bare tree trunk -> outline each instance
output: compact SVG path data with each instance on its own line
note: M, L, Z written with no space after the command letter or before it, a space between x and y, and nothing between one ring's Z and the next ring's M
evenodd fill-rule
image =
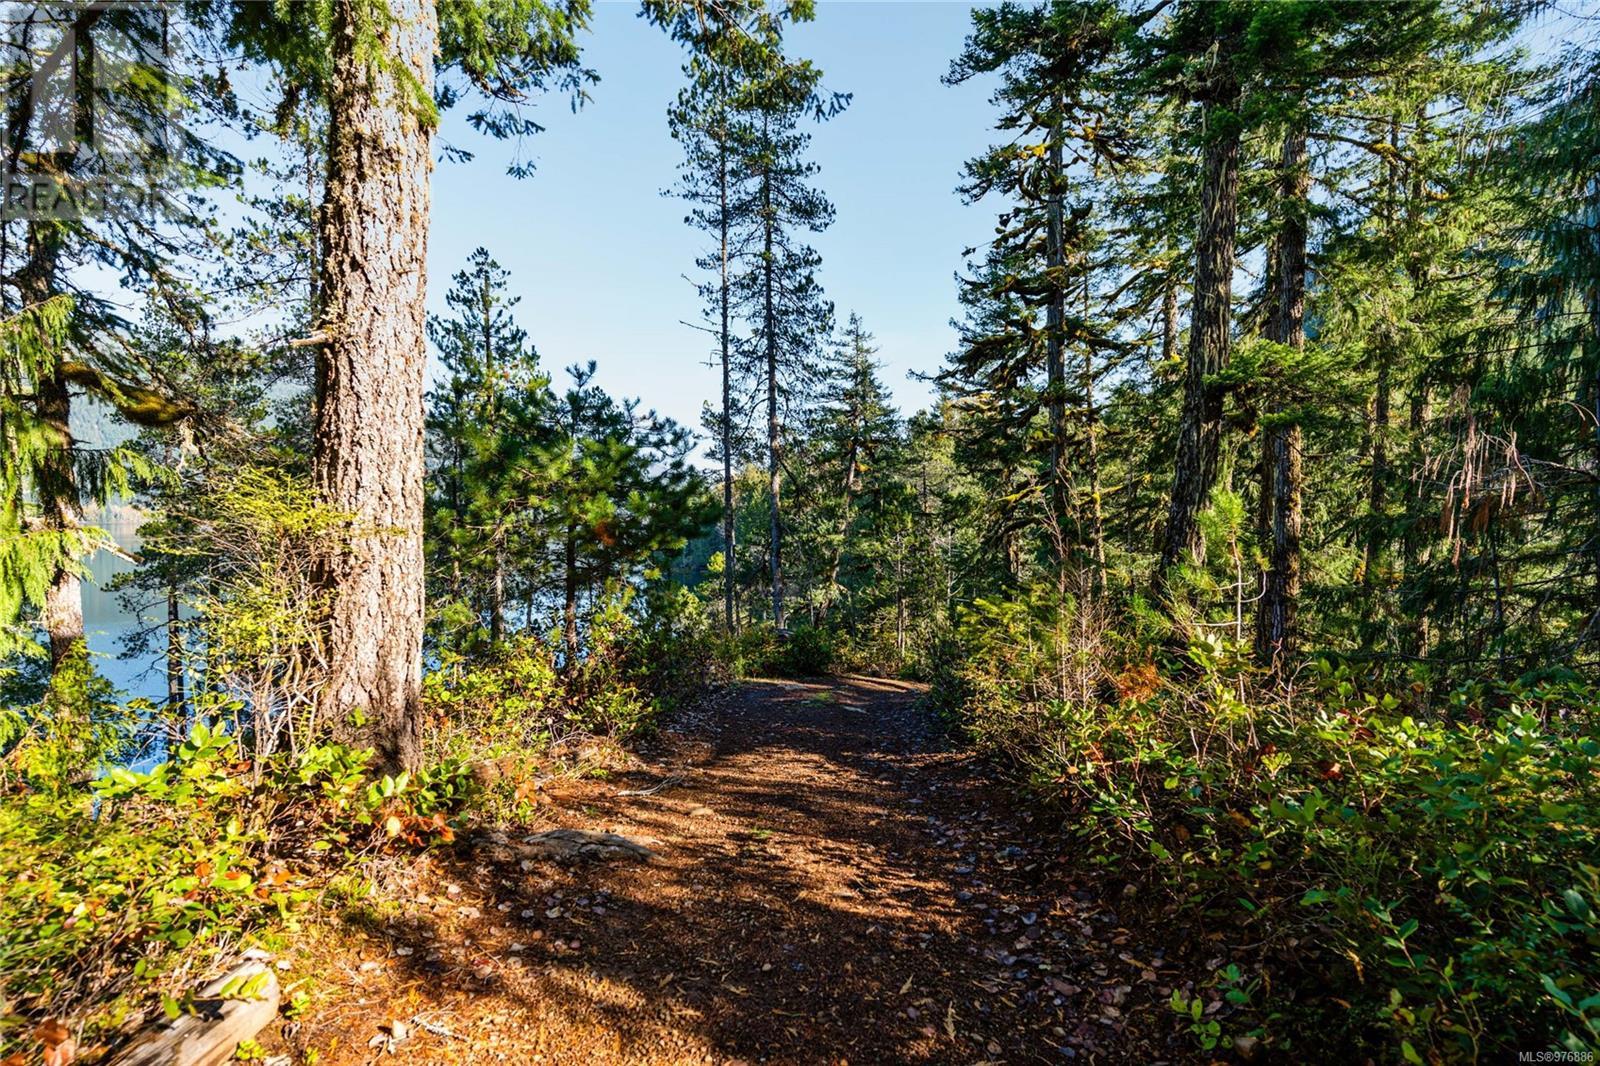
M480 295L481 326L484 351L484 386L487 394L484 398L484 414L491 425L498 428L500 409L496 370L493 328L493 294L489 276L484 274ZM490 641L494 644L502 643L505 633L505 543L504 516L497 516L492 550L489 601Z
M1098 452L1098 411L1095 400L1096 372L1093 346L1085 342L1080 381L1084 399L1084 463L1089 492L1087 504L1087 533L1092 565L1088 588L1091 597L1097 597L1104 589L1106 563L1104 521L1101 496L1101 483ZM1087 320L1090 304L1090 284L1086 274L1083 287L1084 314Z
M184 651L180 601L176 585L169 585L167 590L166 657L166 673L167 693L166 712L169 722L175 727L181 727L186 703L184 680Z
M719 202L720 274L718 291L722 382L720 430L723 467L724 604L725 626L730 634L739 631L736 610L736 530L733 473L733 386L732 382L731 309L729 187L729 149L726 142L727 132L725 126L718 148L719 154L718 190Z
M904 590L904 565L903 534L897 531L895 538L896 632L896 648L898 656L903 659L906 647L906 608Z
M1062 189L1063 171L1060 120L1061 102L1059 96L1054 100L1047 170L1047 283L1049 292L1046 317L1046 342L1047 406L1050 437L1048 496L1058 530L1064 530L1068 508L1066 486L1066 400L1064 343L1065 278ZM1057 566L1062 569L1066 564L1066 539L1059 535L1055 538L1058 551Z
M780 497L781 493L781 445L778 406L778 369L777 314L774 289L774 225L771 173L764 172L762 182L764 233L763 260L763 320L765 339L767 423L769 474L769 571L773 624L781 630L785 625L781 551ZM762 132L766 135L765 117Z
M434 4L428 0L390 0L384 26L370 25L375 11L358 0L335 0L333 13L329 108L328 172L322 221L324 307L319 326L327 338L319 349L313 480L323 504L351 517L350 541L320 561L319 583L330 596L330 679L323 696L323 717L342 726L360 711L366 724L352 732L374 747L385 768L416 768L421 752L420 682L424 603L423 557L424 307L430 199L431 125L424 108L431 97L437 36Z
M1267 560L1255 623L1255 655L1280 680L1296 649L1296 623L1301 571L1300 544L1302 521L1302 430L1298 423L1283 421L1293 404L1280 395L1273 400L1263 434L1262 498ZM1282 216L1272 258L1272 301L1266 330L1268 340L1298 350L1304 347L1305 284L1309 182L1305 130L1298 126L1286 135L1282 149L1277 197Z
M496 531L494 542L489 606L490 618L490 641L495 644L501 643L505 636L505 595L504 530Z
M564 597L563 601L564 639L567 651L567 670L576 665L579 652L578 613L577 608L578 590L576 529L569 525L565 538L564 553Z
M1388 444L1392 399L1392 376L1395 360L1398 323L1385 323L1376 345L1376 376L1369 428L1368 530L1363 546L1361 573L1363 586L1370 590L1376 586L1389 535L1385 529L1389 472ZM1398 121L1391 117L1389 139L1392 152L1384 161L1386 191L1384 207L1385 236L1392 243L1397 237L1399 184L1398 156ZM1368 594L1364 602L1364 618L1371 621L1377 604L1377 597ZM1369 644L1373 636L1369 630L1363 640Z
M1164 594L1167 573L1186 556L1201 560L1204 550L1197 518L1205 507L1218 472L1225 390L1211 379L1227 366L1230 357L1231 289L1235 259L1239 150L1239 136L1236 126L1224 123L1205 148L1200 222L1198 230L1188 355L1173 481L1161 553L1155 578L1158 589ZM1206 104L1207 115L1231 103L1231 93L1216 93Z
M846 471L842 488L843 499L837 533L837 542L830 565L827 601L831 608L838 585L845 543L849 530L853 502L857 484L858 452L858 441L852 436L847 453Z
M1164 364L1176 358L1179 326L1178 288L1175 274L1169 274L1163 291L1162 314L1162 335L1161 358Z

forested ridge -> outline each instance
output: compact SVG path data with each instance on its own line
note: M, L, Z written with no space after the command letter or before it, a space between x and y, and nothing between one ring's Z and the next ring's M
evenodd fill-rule
M423 1008L362 1047L335 1040L375 937L445 973L446 940L417 941L414 907L499 884L553 973L650 936L657 956L594 976L675 999L672 1039L596 1051L590 1009L539 1014L539 1053L586 1061L1253 1061L1591 1061L1600 1041L1600 689L1600 60L1594 11L1519 0L1057 0L975 7L928 107L950 92L987 95L993 129L950 182L965 211L995 222L989 241L951 254L954 348L915 354L933 403L902 411L853 294L829 288L818 235L839 224L811 139L850 118L854 96L791 45L795 25L830 15L806 0L644 0L639 13L684 60L661 114L681 161L658 178L702 252L661 268L663 285L695 285L694 330L720 385L693 427L607 389L582 353L547 353L491 235L451 273L437 314L427 304L433 169L487 165L440 131L448 114L489 140L536 139L535 104L586 100L589 0L354 0L192 3L16 6L4 15L7 170L0 273L0 1062L112 1061L153 1034L269 1005L222 1056L308 1063L361 1053L450 1062L478 1047ZM165 698L119 693L86 642L82 584L100 551L132 563L113 585L134 619L123 655L160 663ZM138 509L139 544L118 546L91 516L113 502ZM289 969L296 951L355 961L355 986ZM677 989L702 951L731 954L707 999ZM657 880L576 869L678 849ZM759 897L762 884L789 892L743 926L707 900ZM947 954L900 980L893 955L916 937ZM106 447L73 435L89 416L119 427ZM832 903L778 919L766 912L822 893ZM536 201L539 175L519 152L510 169ZM874 886L900 877L909 912ZM679 907L700 939L659 920ZM579 913L603 930L555 934Z

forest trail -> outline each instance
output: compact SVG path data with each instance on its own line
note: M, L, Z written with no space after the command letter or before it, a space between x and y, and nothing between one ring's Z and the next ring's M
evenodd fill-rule
M648 762L625 774L574 783L552 797L551 822L622 833L655 849L653 862L516 862L494 843L422 860L402 878L401 902L372 909L358 957L299 957L290 967L312 966L332 993L287 1034L294 1048L316 1047L323 1065L387 1061L454 1063L1021 1063L1162 1058L1134 1030L1170 1032L1171 971L1158 952L1148 953L1073 868L1073 850L1014 812L974 759L943 747L913 685L853 677L813 683L744 682L674 723L643 753ZM622 795L662 785L654 795Z

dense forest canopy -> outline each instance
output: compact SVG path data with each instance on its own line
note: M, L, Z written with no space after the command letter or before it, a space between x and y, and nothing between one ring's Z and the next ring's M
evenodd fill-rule
M1600 664L1600 54L1592 13L1567 17L1582 32L1550 40L1546 4L1457 0L1057 0L977 6L936 93L987 92L993 134L950 179L953 198L998 220L983 246L950 249L956 346L917 354L936 399L926 411L899 411L852 293L830 289L816 237L838 221L811 138L850 117L851 94L790 45L792 27L820 16L809 2L645 0L640 14L683 54L682 81L661 100L682 163L659 178L702 248L693 262L660 264L663 286L693 279L706 355L721 382L696 429L600 387L584 352L545 358L491 233L453 275L441 314L425 308L433 168L481 166L438 132L447 112L490 139L536 138L535 102L584 97L589 0L403 0L276 4L198 0L175 5L14 5L5 16L7 195L0 231L0 746L8 835L73 820L91 803L170 801L173 775L234 750L257 785L287 765L306 788L332 765L385 782L366 821L419 839L446 826L442 766L640 728L711 676L845 669L918 679L961 738L1008 766L1084 843L1086 864L1142 870L1175 909L1214 924L1288 997L1277 1007L1229 999L1259 1041L1302 1055L1317 1030L1378 1057L1440 1062L1600 1043L1597 674ZM155 620L129 636L129 652L162 662L166 699L125 701L99 675L85 643L82 584L91 555L118 549L90 516L117 500L135 504L145 525L120 594ZM78 974L71 944L56 957L3 948L3 1002L31 1017L82 1008L131 978ZM108 448L75 437L86 405L123 427ZM390 815L395 788L424 779L435 807ZM110 189L146 189L137 210L95 209ZM20 928L44 894L0 908ZM538 175L520 155L512 170L537 201ZM1345 1010L1295 998L1332 986ZM1193 1036L1216 1047L1196 999Z

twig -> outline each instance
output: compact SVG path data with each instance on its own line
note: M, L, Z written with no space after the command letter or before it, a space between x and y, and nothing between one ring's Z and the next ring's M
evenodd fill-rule
M635 790L622 790L615 793L619 797L642 797L655 795L669 788L676 787L684 783L683 777L679 775L671 775L650 788Z

